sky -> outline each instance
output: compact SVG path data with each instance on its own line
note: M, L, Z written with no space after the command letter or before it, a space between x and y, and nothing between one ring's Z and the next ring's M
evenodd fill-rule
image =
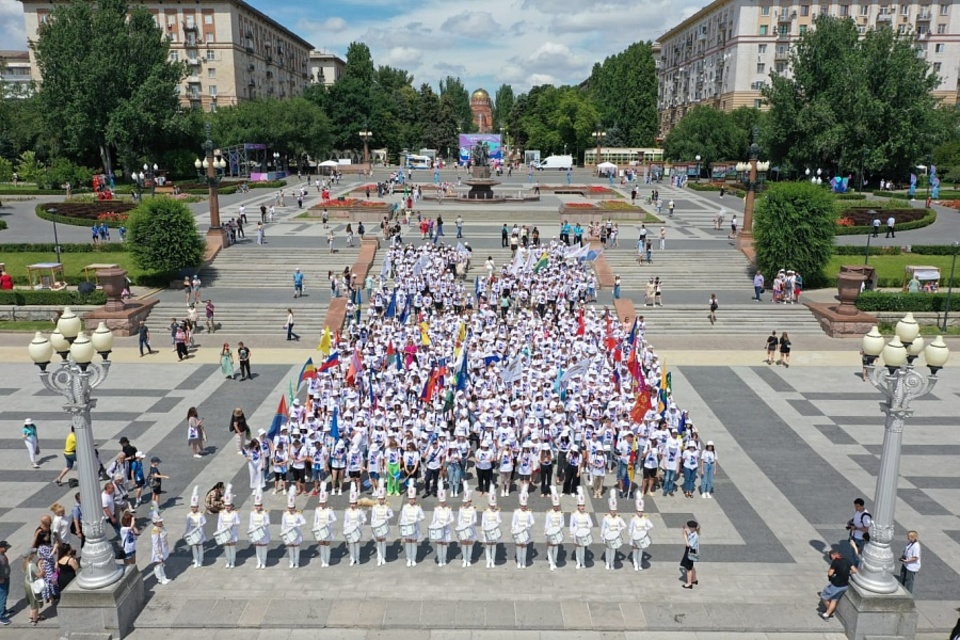
M702 0L348 0L339 3L326 0L246 0L250 4L312 43L316 49L344 57L349 43L360 40L370 47L375 64L403 68L413 74L415 87L424 81L434 86L448 75L459 76L469 91L482 86L492 94L501 83L509 83L518 93L538 84L577 84L589 76L593 64L619 52L635 41L653 40L709 2ZM26 48L21 5L17 0L0 0L0 49Z

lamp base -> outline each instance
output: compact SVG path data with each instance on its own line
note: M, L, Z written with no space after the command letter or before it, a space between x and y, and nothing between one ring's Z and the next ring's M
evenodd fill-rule
M209 228L206 234L206 249L204 260L207 263L217 256L220 251L228 246L228 237L226 229L222 227L213 227Z
M847 638L851 640L865 640L869 638L883 638L887 640L911 640L915 637L918 617L913 596L901 586L893 594L876 594L865 590L853 581L838 604L836 615L844 626Z
M105 588L90 590L81 589L75 579L62 593L58 608L58 617L61 637L68 638L119 640L133 632L135 621L142 611L145 604L144 586L141 573L135 565L127 565L121 579Z

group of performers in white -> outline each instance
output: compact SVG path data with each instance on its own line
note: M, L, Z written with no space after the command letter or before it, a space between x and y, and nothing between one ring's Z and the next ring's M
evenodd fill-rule
M456 539L461 547L463 568L473 565L475 543L483 546L486 568L494 569L497 546L503 542L505 522L497 503L497 492L488 493L488 506L480 512L473 504L472 491L464 484L462 491L462 504L456 512L448 503L447 490L441 481L438 491L438 502L425 536L434 546L439 567L448 565L450 544ZM387 563L387 546L395 513L387 503L385 489L381 486L376 492L376 502L369 510L370 532L365 536L364 528L368 520L367 510L359 506L360 493L357 484L351 484L349 506L342 514L342 534L352 566L360 564L362 540L369 535L374 543L378 567ZM641 571L644 551L651 543L649 533L654 525L644 512L644 499L638 494L635 500L635 513L628 522L619 514L616 493L611 491L608 502L609 511L598 523L606 570L614 570L617 551L626 544L629 548L634 570ZM560 497L555 487L551 495L552 509L544 514L542 536L546 545L550 571L556 571L558 551L568 535L575 548L576 570L586 567L586 549L593 544L594 517L586 511L586 498L581 486L577 491L577 510L568 516L561 511ZM419 543L424 539L423 522L427 518L417 499L416 486L409 483L406 502L401 509L397 521L407 567L416 566ZM524 492L519 495L519 507L513 514L509 524L517 569L522 570L529 566L528 551L536 536L537 517L528 507L528 495ZM296 487L291 487L287 495L287 509L280 518L280 539L287 549L290 569L300 568L303 528L308 524L303 512L298 510ZM223 510L218 514L214 541L223 548L226 569L235 568L241 518L235 507L232 485L227 485ZM330 567L332 545L337 544L335 530L339 515L330 508L327 487L324 482L319 493L319 504L314 513L312 533L318 545L321 568ZM254 547L258 569L266 568L272 525L269 512L264 510L261 491L256 491L248 521L247 538ZM206 518L200 510L198 488L194 487L183 538L192 551L193 567L203 567ZM154 561L158 562L157 578L164 585L163 562L169 554L165 529L159 554L156 524L162 529L162 521L155 512Z

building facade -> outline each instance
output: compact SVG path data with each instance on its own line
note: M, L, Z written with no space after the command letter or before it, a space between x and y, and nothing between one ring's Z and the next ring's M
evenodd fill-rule
M28 97L32 92L32 78L29 51L16 51L0 50L0 82L2 82L5 97Z
M285 98L300 94L310 82L309 56L314 46L242 0L134 0L151 13L169 41L171 60L187 63L187 75L178 88L184 106L209 110L257 98ZM20 0L23 5L26 30L29 39L35 39L40 25L48 20L53 9L59 2L47 0ZM32 77L39 82L41 78L31 49L30 60Z
M915 35L917 55L929 61L941 80L934 94L947 104L957 104L960 63L960 4L949 0L916 0L900 3L881 1L850 1L820 2L808 0L716 0L664 34L660 39L661 52L658 67L658 106L660 114L660 135L665 136L689 110L698 105L708 105L726 112L745 105L763 109L761 90L768 84L771 71L788 72L790 45L812 27L814 18L822 14L854 20L861 34L869 29L888 27Z
M312 51L309 56L310 76L311 82L324 85L328 87L335 83L344 73L346 62L335 54L318 51Z
M470 106L474 124L478 133L488 133L492 131L493 121L491 99L489 94L484 88L479 88L471 94Z

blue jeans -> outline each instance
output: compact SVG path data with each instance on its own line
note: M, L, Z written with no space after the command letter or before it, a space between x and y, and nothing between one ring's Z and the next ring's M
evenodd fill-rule
M910 571L905 566L901 566L900 577L900 581L908 592L913 593L914 591L914 583L917 572ZM2 597L5 601L5 596Z
M695 491L696 485L697 469L692 469L684 467L683 472L684 479L683 484L683 492L686 494L691 494Z
M8 617L5 613L7 606L8 595L9 593L10 578L8 577L6 581L2 584L0 584L0 619L6 620Z
M621 295L621 286L619 285L615 285L613 291L613 299L620 299Z
M447 480L452 491L461 491L462 475L462 468L458 462L447 464Z
M675 492L676 488L677 471L668 469L664 471L663 484L663 489L664 495Z
M703 468L703 473L701 477L700 490L701 493L713 493L713 483L715 468L715 463L704 463Z
M762 287L754 285L755 295L755 299L759 301L760 299L761 301L761 288Z
M619 460L617 462L617 472L618 484L623 494L627 494L629 492L631 484L629 477L629 464Z
M294 323L287 324L287 340L300 340L300 336L293 331Z

